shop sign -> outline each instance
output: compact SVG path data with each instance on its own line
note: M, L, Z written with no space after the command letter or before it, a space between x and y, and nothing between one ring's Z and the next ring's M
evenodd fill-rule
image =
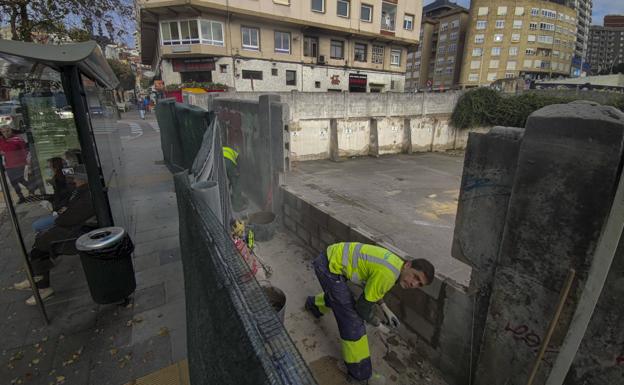
M215 69L215 59L211 57L207 58L194 58L176 59L172 59L173 71L178 72L192 72L211 71Z

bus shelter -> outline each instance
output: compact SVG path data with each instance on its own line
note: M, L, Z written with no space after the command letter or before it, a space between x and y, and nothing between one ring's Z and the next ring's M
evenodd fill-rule
M0 220L11 220L19 251L23 259L28 282L24 281L22 286L32 290L31 304L37 304L46 323L50 322L39 290L33 290L41 278L33 273L33 249L48 253L52 262L59 255L71 253L75 237L91 228L117 226L126 227L122 195L121 142L115 125L119 115L113 93L118 81L97 44L93 42L62 45L44 45L0 39L0 178L2 193L0 207L5 206L6 215L0 215ZM6 252L2 252L2 258L16 258ZM83 199L82 206L76 205L77 199ZM50 231L57 231L54 236L50 236ZM50 238L42 245L46 235Z

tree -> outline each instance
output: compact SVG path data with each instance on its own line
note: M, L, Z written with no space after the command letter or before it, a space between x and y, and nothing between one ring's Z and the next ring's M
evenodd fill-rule
M121 37L127 28L125 25L133 18L133 11L132 0L0 0L0 23L9 23L13 40L33 41L33 33L40 33L55 34L60 37L69 37L72 31L81 30L87 33L90 38L94 36L94 28L101 32L105 26L110 38L114 36Z
M119 84L118 89L125 90L133 90L135 87L135 75L130 65L115 59L108 59L108 63L117 77L120 83Z

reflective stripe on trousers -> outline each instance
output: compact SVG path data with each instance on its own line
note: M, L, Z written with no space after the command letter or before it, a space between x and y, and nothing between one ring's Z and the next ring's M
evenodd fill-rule
M341 341L343 358L350 375L357 380L365 380L371 377L372 371L368 342L364 322L357 313L355 309L355 300L343 276L334 274L329 271L328 261L324 252L312 262L317 277L325 294L323 299L327 301L326 305L330 305L337 322Z

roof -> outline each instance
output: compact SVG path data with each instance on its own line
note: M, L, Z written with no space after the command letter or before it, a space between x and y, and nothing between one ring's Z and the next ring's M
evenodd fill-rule
M457 8L460 8L465 9L465 8L458 5L456 3L449 0L435 0L434 2L428 5L424 6L423 11L424 14L427 14L437 10L449 10Z
M0 59L4 59L10 63L17 57L33 62L38 62L59 69L62 67L74 65L78 66L83 73L108 88L115 88L120 83L105 58L96 42L92 41L78 43L59 45L47 45L17 41L0 39Z

